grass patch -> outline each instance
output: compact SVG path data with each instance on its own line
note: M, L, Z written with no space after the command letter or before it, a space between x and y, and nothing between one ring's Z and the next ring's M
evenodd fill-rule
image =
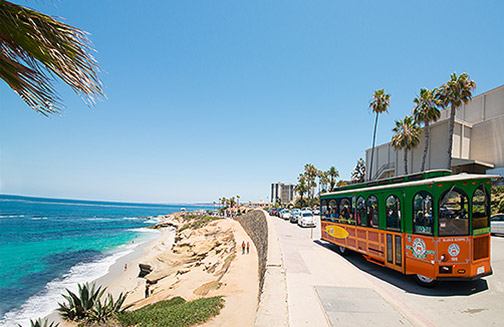
M144 307L134 311L118 315L117 319L125 326L152 327L180 327L191 326L205 321L219 314L224 302L222 297L203 298L190 302L186 302L182 297L176 297L166 301L161 301Z
M177 232L181 232L187 229L198 229L204 226L208 223L217 220L223 219L222 217L218 217L207 215L199 216L201 215L185 215L187 216L183 216L184 224Z

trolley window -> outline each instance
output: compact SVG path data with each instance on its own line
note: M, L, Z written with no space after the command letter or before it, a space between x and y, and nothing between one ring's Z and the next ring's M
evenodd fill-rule
M364 197L361 196L357 198L356 207L356 215L357 225L362 226L367 226L367 221L366 208L365 201Z
M353 214L351 198L342 198L340 201L340 220L342 223L351 224L355 224L354 217L353 219Z
M332 220L337 220L339 217L338 207L337 202L335 199L331 199L329 202L329 218Z
M321 202L321 211L320 215L322 219L326 219L324 218L328 217L328 213L327 200L325 199L324 198Z
M386 200L386 224L387 230L392 230L401 231L401 221L400 202L399 198L394 195L390 195Z
M468 235L469 230L468 207L468 197L461 189L452 188L452 189L444 193L441 199L439 209L439 235L441 236Z
M472 202L472 229L474 230L489 227L489 197L486 191L483 186L479 186L475 191L473 195Z
M380 227L379 226L379 218L378 203L378 199L373 195L372 195L368 197L367 204L367 220L368 226L376 228Z
M416 194L413 199L413 232L415 233L432 235L433 231L433 199L430 193L425 191L421 191Z

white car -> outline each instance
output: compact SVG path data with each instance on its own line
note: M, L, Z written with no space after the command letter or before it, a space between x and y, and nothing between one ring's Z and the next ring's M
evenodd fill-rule
M290 220L291 216L292 218L290 211L287 209L283 209L285 210L280 211L280 216L281 218L286 220Z
M293 223L297 223L299 218L300 218L301 214L301 210L296 208L291 211L291 215L290 222Z
M320 210L318 208L314 208L313 210L313 214L316 215L320 215Z
M298 225L302 227L315 227L316 225L316 221L311 211L303 211L302 210L301 215L298 220Z
M490 220L491 226L491 234L495 234L496 233L500 234L504 234L504 214L499 214L492 216Z

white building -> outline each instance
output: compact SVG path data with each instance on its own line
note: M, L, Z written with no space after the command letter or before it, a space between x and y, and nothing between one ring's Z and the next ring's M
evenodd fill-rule
M504 85L476 96L468 103L457 109L453 139L452 156L452 169L454 173L466 172L499 174L504 173ZM430 143L425 166L425 170L444 168L447 161L448 130L450 109L442 110L440 119L435 123L431 125ZM390 177L404 174L403 150L395 151L390 142L376 147L374 154L373 172L367 171L366 180ZM421 142L413 151L408 151L408 173L420 172L424 146L424 137ZM366 149L366 164L371 162L371 149ZM370 168L370 164L365 165Z
M282 204L286 204L290 202L294 199L294 184L286 184L278 182L279 183L272 183L271 186L271 201L272 203L276 203L278 198Z

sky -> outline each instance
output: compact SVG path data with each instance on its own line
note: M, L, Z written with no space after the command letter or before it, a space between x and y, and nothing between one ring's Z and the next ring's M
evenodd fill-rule
M343 179L348 179L357 162L371 146L374 118L368 107L375 90L384 88L391 96L390 112L379 116L377 144L389 142L395 121L411 114L414 99L422 87L433 88L445 83L453 72L467 72L477 85L474 96L504 84L503 1L233 1L160 1L60 0L56 1L14 1L45 13L64 18L67 23L89 32L107 97L91 109L61 81L55 84L66 107L62 113L47 118L30 109L4 82L0 80L0 193L62 198L158 203L188 203L217 201L219 197L240 195L242 201L269 200L271 182L295 183L305 164L311 163L323 171L335 166Z

